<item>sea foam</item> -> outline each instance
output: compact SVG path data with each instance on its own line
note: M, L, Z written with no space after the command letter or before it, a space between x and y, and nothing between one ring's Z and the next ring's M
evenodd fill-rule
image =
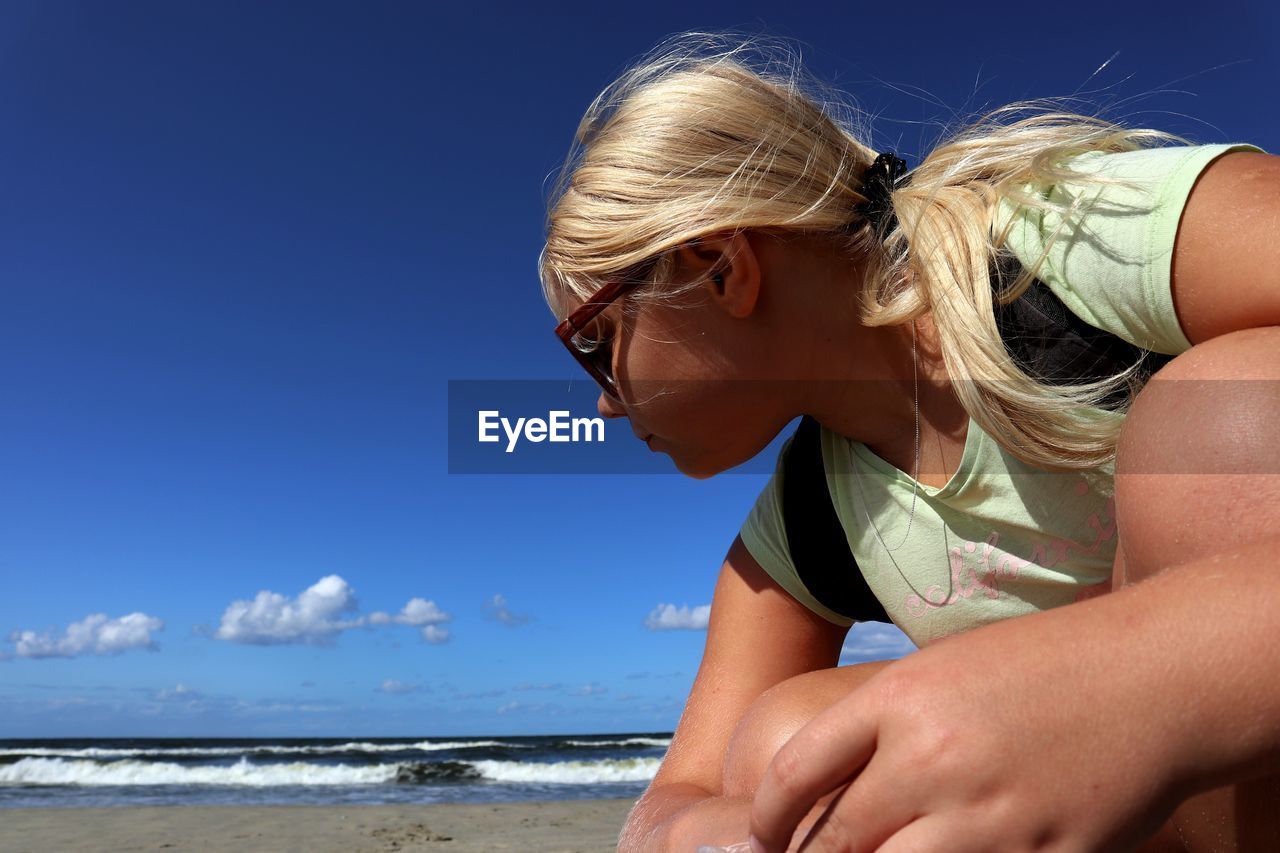
M593 740L589 741L573 740L564 741L568 745L578 747L632 746L670 747L671 742L669 738L633 737L621 740Z
M258 754L265 755L295 754L318 755L358 752L380 753L421 751L425 752L487 748L530 749L530 745L491 740L477 741L421 741L398 743L351 742L340 744L312 745L246 745L219 747L177 747L129 748L93 747L77 749L40 747L0 749L0 756L60 757L64 758L191 757L222 757Z
M0 785L53 786L149 786L172 785L269 787L286 786L351 786L425 782L458 782L480 780L511 783L590 784L652 780L661 762L659 758L610 759L597 761L529 762L491 760L430 763L409 762L358 766L303 763L254 763L243 757L230 766L189 766L166 762L125 759L107 762L81 759L30 757L0 767Z
M264 787L291 785L361 785L387 783L395 780L400 765L391 764L356 767L341 765L330 766L302 763L272 764L254 764L243 758L231 766L187 766L165 762L124 760L105 763L87 760L68 760L56 758L26 758L12 764L0 766L0 785L136 786L141 785L230 785Z
M470 762L485 778L503 782L573 784L595 784L605 782L633 782L651 780L656 774L662 759L654 758L633 758L629 759L611 759L596 761L577 761L546 763L485 760Z

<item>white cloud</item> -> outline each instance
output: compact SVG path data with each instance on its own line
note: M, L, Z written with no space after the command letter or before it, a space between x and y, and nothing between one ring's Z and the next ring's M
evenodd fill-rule
M452 617L448 614L440 610L434 602L415 597L407 603L398 615L393 616L381 611L372 613L368 618L369 623L374 625L397 624L416 626L432 625L449 621Z
M841 650L840 663L843 664L893 659L900 657L916 649L915 645L899 628L890 624L874 622L856 623L848 634Z
M685 605L678 608L672 604L659 604L647 617L644 624L649 630L702 630L707 628L711 608L709 604L691 608Z
M420 635L425 642L432 644L443 644L450 640L450 632L440 624L451 621L452 616L442 610L432 601L414 597L408 602L396 616L381 611L370 614L368 622L374 625L398 624L421 627Z
M201 695L198 691L182 683L178 683L172 690L165 689L161 689L157 695L159 699L176 698L195 698Z
M325 644L342 631L363 626L404 625L420 628L423 639L428 643L439 644L449 641L449 631L439 625L453 619L432 601L414 597L395 616L379 610L366 616L355 616L357 605L354 589L339 575L330 575L322 578L293 599L264 589L252 601L238 600L227 607L215 636L220 639L249 644L264 645L300 643Z
M382 682L378 689L381 692L389 694L403 694L413 692L419 689L419 685L411 683L407 683L392 679L387 679Z
M340 631L363 624L362 619L344 621L339 618L342 614L354 612L357 605L353 589L339 575L329 575L321 579L293 599L267 590L260 591L252 601L238 600L229 605L223 614L216 638L236 642L260 645L300 643L323 643Z
M485 605L485 609L490 617L508 626L515 626L528 623L530 619L529 615L512 612L508 607L505 597L500 594L495 594Z
M499 706L496 710L498 714L519 713L541 713L555 715L561 713L561 707L553 703L524 703L517 701L510 701Z
M587 684L574 691L574 695L585 696L600 695L608 692L608 688L595 684Z
M284 714L307 713L321 714L347 711L343 706L335 704L313 704L273 701L262 701L254 702L236 701L232 707L233 713L250 715L255 714Z
M437 625L427 625L420 631L423 640L431 644L442 644L448 642L450 638L450 631Z
M159 619L140 612L136 612L112 620L102 613L92 614L71 625L59 635L49 632L41 634L29 630L15 631L8 638L16 644L15 655L21 658L73 657L86 654L109 655L139 648L156 649L151 633L163 630L164 622Z

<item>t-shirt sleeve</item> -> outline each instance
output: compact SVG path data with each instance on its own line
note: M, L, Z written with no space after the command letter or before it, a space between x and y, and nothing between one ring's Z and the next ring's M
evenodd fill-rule
M1000 200L994 234L1013 221L1005 244L1028 269L1034 265L1057 230L1058 235L1036 275L1082 320L1140 347L1166 354L1178 354L1192 347L1176 317L1171 286L1171 273L1174 243L1181 214L1197 177L1215 158L1232 151L1263 151L1251 144L1222 144L1168 147L1116 153L1086 152L1065 163L1072 170L1122 180L1130 186L1062 182L1043 191L1040 195L1058 204L1078 205L1079 213L1066 216L1021 205L1006 196Z
M837 613L819 602L801 581L791 557L784 520L782 494L783 463L794 436L783 444L773 473L754 504L740 530L739 534L746 548L769 576L790 595L810 610L833 624L847 627L853 625L854 621Z

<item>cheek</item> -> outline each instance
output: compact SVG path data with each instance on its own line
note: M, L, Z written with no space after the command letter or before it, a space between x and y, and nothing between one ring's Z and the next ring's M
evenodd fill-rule
M787 396L767 381L750 378L744 362L752 356L728 349L735 342L720 340L717 330L700 328L699 317L677 309L667 309L627 326L619 336L615 362L630 417L637 426L661 438L655 449L670 454L690 476L705 466L731 467L754 456L791 418L784 410Z
M688 381L666 384L669 393L652 397L635 409L635 421L660 438L653 449L668 453L683 472L691 476L708 476L736 466L753 458L791 421L791 415L773 398L759 394L754 383L735 381Z
M642 413L650 417L668 417L683 410L718 384L716 376L709 370L705 356L690 345L689 341L657 328L641 326L624 330L615 340L616 348L613 354L615 375L624 396L640 421Z
M638 379L663 379L690 380L712 378L724 374L725 362L722 343L716 343L723 330L715 325L715 317L708 314L712 310L702 304L674 306L652 303L642 307L638 313L624 319L619 343L622 366Z
M662 331L638 328L625 330L616 340L615 367L621 377L636 382L657 383L665 381L681 382L699 377L700 355L691 346L691 342Z

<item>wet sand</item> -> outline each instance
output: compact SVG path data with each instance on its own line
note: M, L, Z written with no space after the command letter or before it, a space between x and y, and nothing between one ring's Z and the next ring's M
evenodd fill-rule
M433 804L417 806L232 806L0 809L0 849L8 853L49 853L53 851L295 851L302 853L376 853L419 850L434 853L498 851L612 851L633 800L612 799L482 804Z

